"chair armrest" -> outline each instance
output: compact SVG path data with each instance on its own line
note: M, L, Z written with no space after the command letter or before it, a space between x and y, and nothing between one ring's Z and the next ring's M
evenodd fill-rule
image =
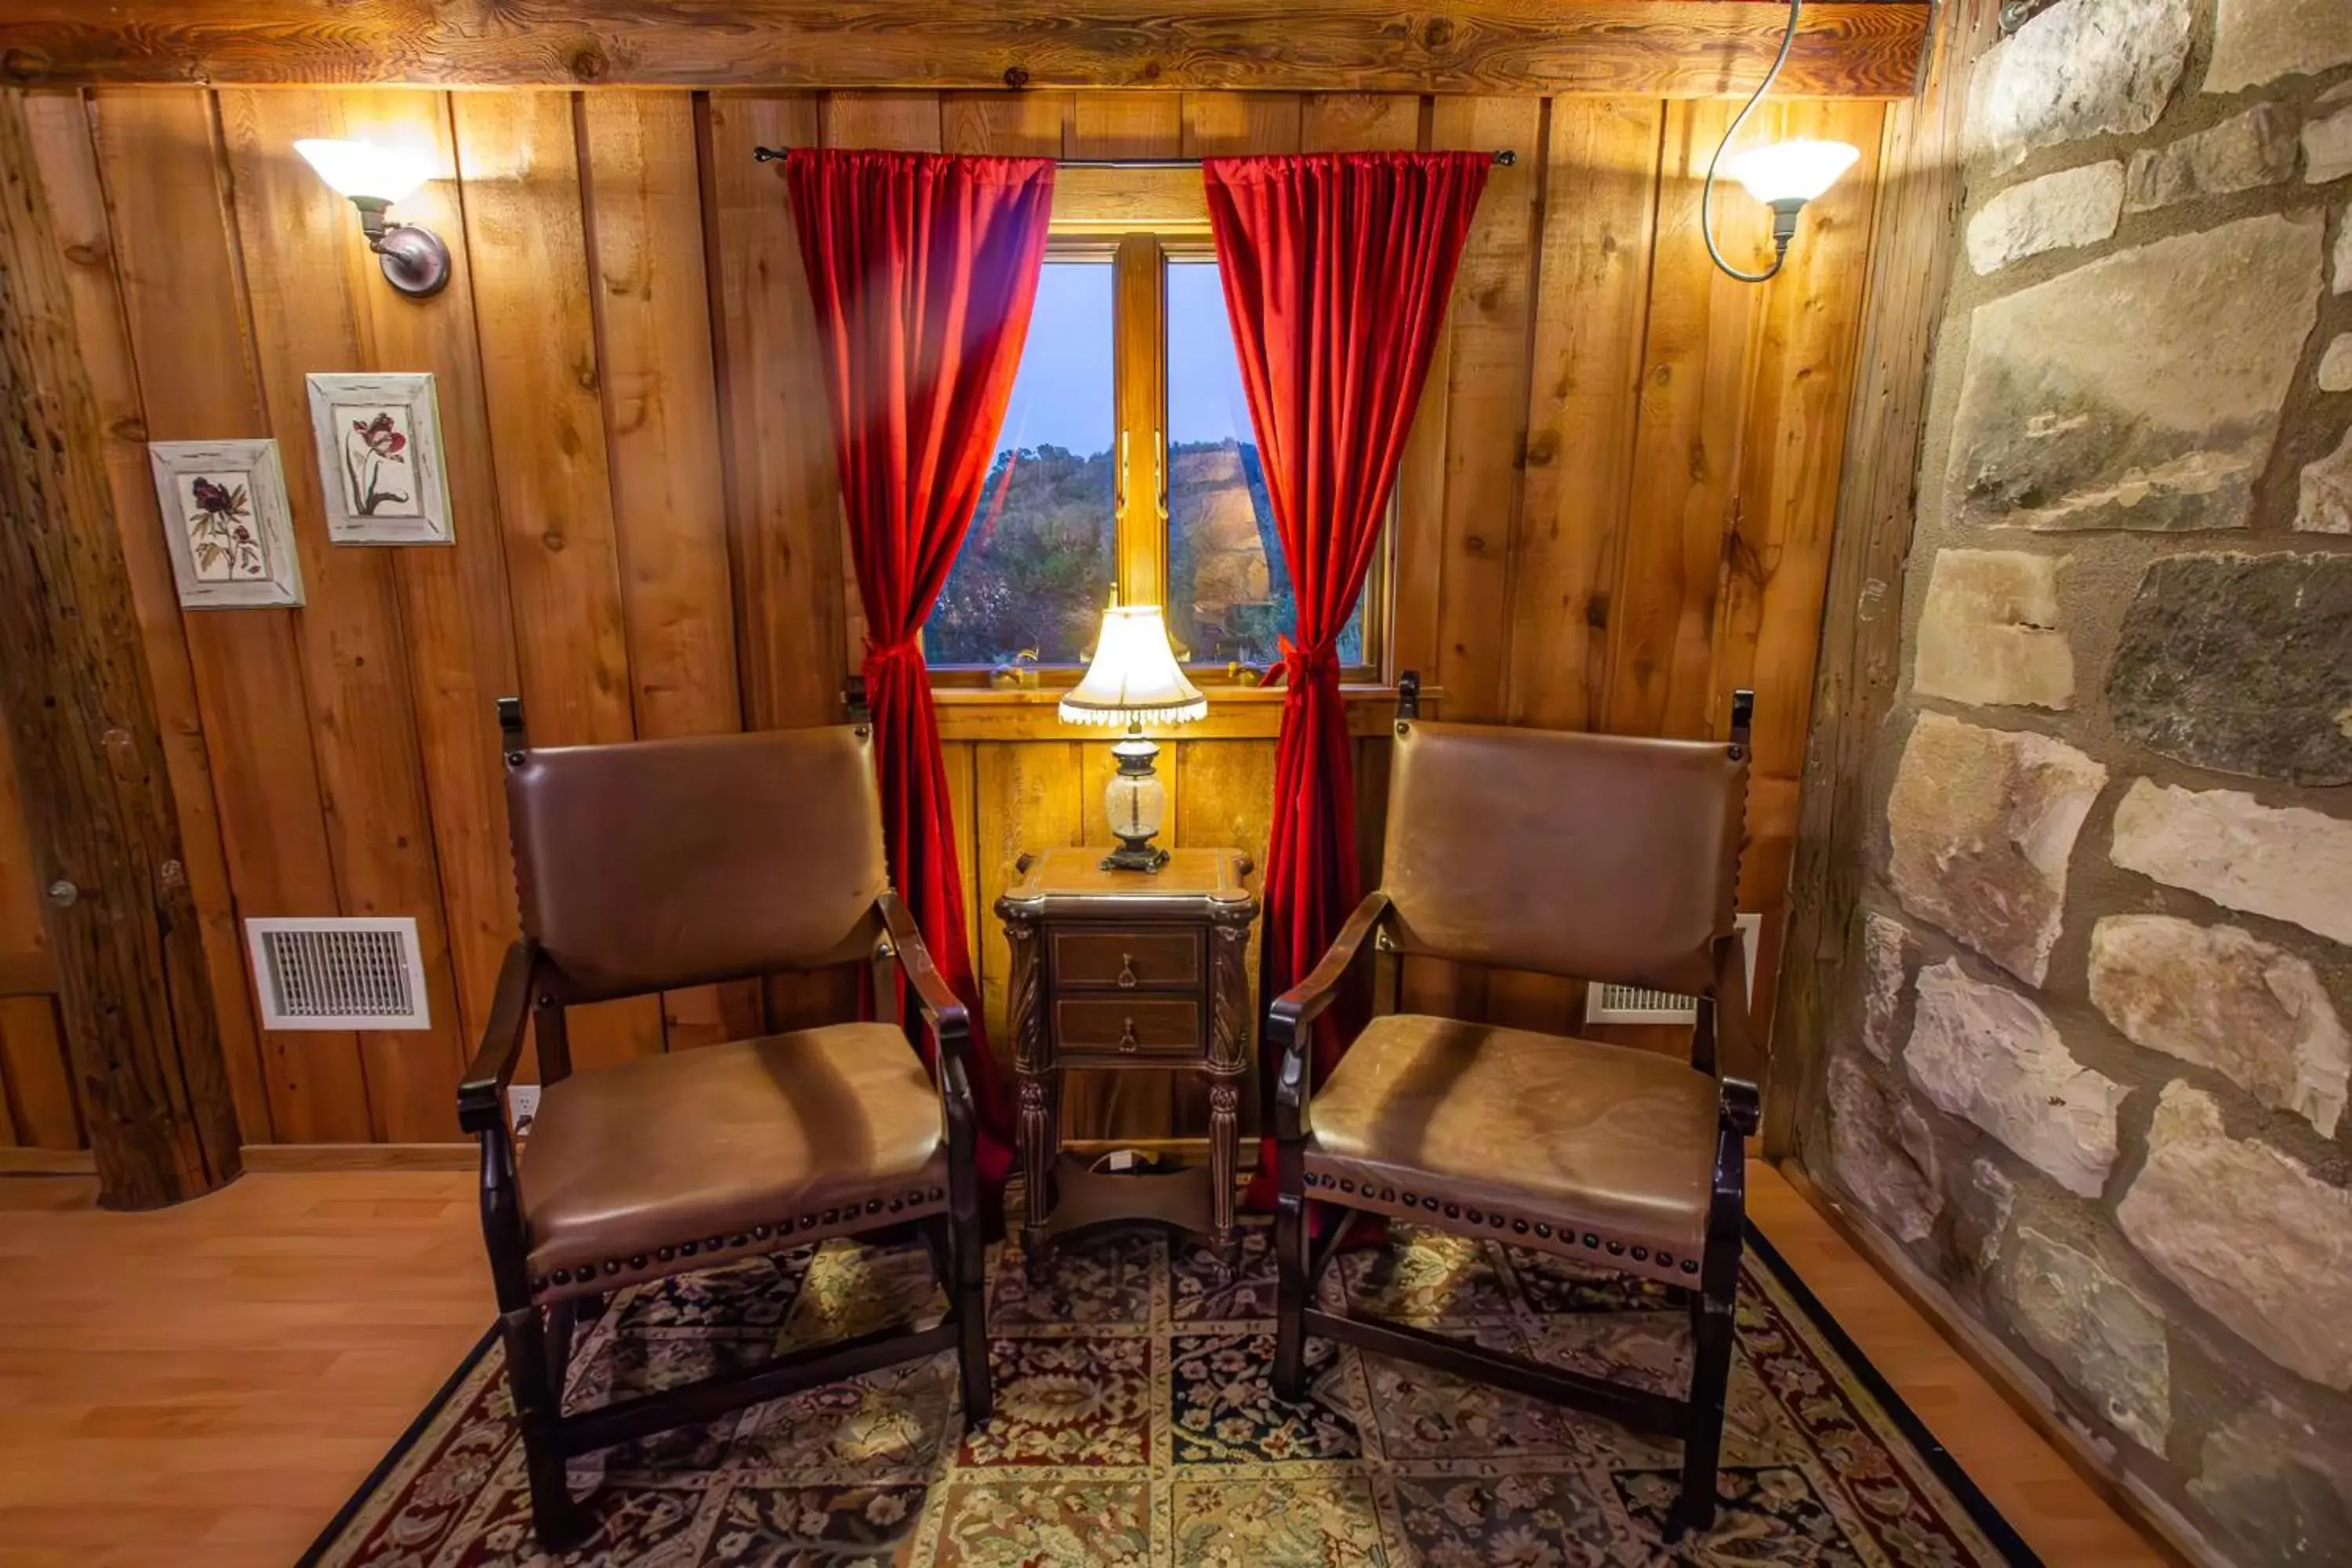
M472 1134L505 1128L503 1099L518 1066L529 1009L530 985L539 955L535 945L526 939L509 944L497 984L492 1008L478 1052L467 1069L458 1089L458 1118L461 1130Z
M943 1055L957 1061L959 1081L967 1075L961 1059L969 1048L970 1013L935 965L910 911L894 892L885 892L876 903L899 969L908 983L918 1011L933 1031ZM948 1074L942 1073L942 1085L949 1083Z
M1276 1073L1276 1104L1288 1113L1284 1121L1293 1123L1307 1097L1305 1047L1310 1024L1335 1001L1347 972L1360 954L1365 941L1391 903L1386 894L1378 890L1367 895L1343 926L1326 954L1311 973L1274 1001L1268 1009L1267 1044L1280 1052Z
M1718 1130L1744 1137L1755 1135L1760 1124L1760 1095L1756 1084L1738 1078L1724 1077L1718 1080Z

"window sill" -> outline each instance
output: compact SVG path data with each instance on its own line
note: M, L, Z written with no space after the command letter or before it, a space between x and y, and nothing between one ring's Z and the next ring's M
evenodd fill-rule
M1111 741L1120 732L1116 728L1065 723L1055 710L1062 691L1047 688L1007 689L948 687L933 689L940 736L946 741ZM1209 710L1205 719L1182 725L1147 726L1146 733L1160 741L1276 739L1278 734L1285 689L1281 688L1204 687ZM1392 684L1350 683L1341 688L1349 732L1359 738L1384 734L1394 720L1396 691ZM1443 692L1425 685L1422 689L1422 702L1433 705Z

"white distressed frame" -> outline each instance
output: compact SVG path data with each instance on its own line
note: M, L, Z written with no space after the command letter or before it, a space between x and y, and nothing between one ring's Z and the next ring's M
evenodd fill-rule
M180 603L185 608L233 608L300 606L305 603L289 505L275 440L246 440L151 442L148 450ZM183 475L236 470L245 476L257 535L273 569L267 578L230 582L208 582L200 577L177 481Z
M433 373L341 374L313 373L307 376L310 419L329 537L336 544L449 544L454 541L436 380ZM335 408L338 403L403 406L407 410L419 517L357 516L348 510L342 469L343 436Z

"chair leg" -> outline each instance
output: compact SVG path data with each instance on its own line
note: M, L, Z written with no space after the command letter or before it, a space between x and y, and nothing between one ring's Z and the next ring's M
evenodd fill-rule
M992 1413L992 1384L985 1317L985 1241L976 1214L949 1220L949 1254L952 1268L950 1286L953 1310L959 1325L958 1342L959 1365L967 1427L986 1422Z
M584 1316L581 1299L567 1299L551 1305L545 1315L543 1331L547 1382L554 1408L560 1410L568 1382L568 1371L578 1321Z
M560 1414L560 1398L549 1383L550 1346L539 1309L529 1305L502 1314L501 1326L510 1391L524 1450L535 1532L543 1549L556 1553L576 1547L593 1531L593 1520L570 1495L563 1458L554 1440L554 1425Z
M1692 1305L1695 1354L1685 1436L1681 1495L1665 1528L1670 1542L1692 1529L1703 1533L1714 1528L1717 1507L1717 1480L1733 1348L1735 1321L1733 1300L1707 1294L1696 1298Z
M1309 1244L1303 1195L1285 1181L1276 1201L1275 1250L1277 1273L1277 1339L1272 1382L1277 1398L1296 1403L1304 1394L1304 1313L1307 1303ZM1277 1162L1285 1166L1299 1158L1297 1150L1277 1147Z

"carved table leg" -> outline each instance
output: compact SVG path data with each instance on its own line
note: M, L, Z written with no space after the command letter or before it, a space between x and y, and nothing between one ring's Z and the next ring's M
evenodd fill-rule
M1238 1080L1231 1076L1213 1079L1210 1092L1210 1160L1212 1188L1212 1233L1209 1241L1229 1279L1239 1263L1239 1237L1235 1224L1239 1094Z
M1046 1047L1039 984L1039 948L1037 926L1028 921L1008 918L1004 926L1011 959L1008 979L1008 1015L1014 1038L1020 1110L1016 1136L1018 1159L1024 1187L1024 1213L1022 1247L1024 1265L1033 1279L1040 1276L1045 1248L1045 1223L1051 1207L1051 1173L1058 1150L1054 1102L1053 1068Z
M1215 924L1212 958L1212 1024L1208 1068L1210 1073L1213 1244L1229 1277L1238 1264L1239 1249L1235 1222L1240 1075L1245 1071L1251 1013L1247 961L1249 924L1245 921Z

